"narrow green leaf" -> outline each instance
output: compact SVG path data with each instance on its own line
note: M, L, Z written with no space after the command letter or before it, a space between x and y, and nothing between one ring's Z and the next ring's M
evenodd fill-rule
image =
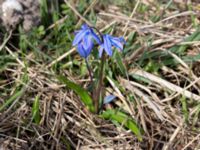
M4 102L0 107L0 112L4 110L7 106L11 105L14 101L19 99L23 94L26 90L26 86L28 81L28 77L26 69L24 73L24 74L21 79L21 82L25 84L21 85L21 84L17 86L13 95L7 100L5 100L5 104Z
M133 74L129 74L129 75L138 81L143 82L149 84L153 83L147 78L145 78L139 75Z
M198 121L200 112L200 104L198 104L196 108L197 108L193 118L192 124L193 126L193 128Z
M47 25L49 21L47 20L49 19L48 10L47 0L40 0L40 11L41 15L40 13L42 19L42 23L46 25Z
M41 117L40 118L39 104L39 96L36 96L36 97L33 104L32 109L32 117L35 123L38 124L39 124Z
M0 112L6 108L8 106L14 102L12 101L14 101L21 96L24 92L24 88L23 88L20 90L15 92L9 99L5 101L5 103L0 106Z
M145 71L153 73L158 75L159 74L159 70L162 66L162 64L161 63L157 64L159 63L152 61L154 60L150 60L146 66L144 68Z
M127 70L122 60L122 58L121 54L117 51L116 50L115 60L118 60L116 61L119 68L123 75L126 75L127 74Z
M81 87L78 85L72 82L65 77L63 76L59 76L57 77L60 82L64 83L67 87L71 89L79 95L82 101L91 112L95 112L95 111L92 98L91 97L86 90Z
M189 114L187 106L186 98L184 97L182 97L181 100L182 106L182 110L184 117L185 122L187 123L188 121Z
M185 56L181 58L185 61L184 62L190 63L195 62L200 60L200 54L196 54L198 55L190 56Z
M196 31L186 38L184 42L196 41L200 40L200 31L198 28ZM185 52L185 51L189 46L190 45L185 45L177 46L177 45L173 47L170 49L170 51L180 54L184 52Z
M138 140L142 141L142 136L140 130L140 129L137 125L135 121L124 113L117 110L111 109L104 111L100 116L104 118L105 119L109 120L109 119L113 121L117 121L119 123L123 125L127 128L129 129L137 136Z

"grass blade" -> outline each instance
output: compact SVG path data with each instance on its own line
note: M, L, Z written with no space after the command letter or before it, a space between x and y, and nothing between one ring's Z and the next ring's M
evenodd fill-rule
M0 113L2 111L8 106L14 102L12 101L14 101L21 96L24 92L24 88L23 88L20 90L15 92L9 99L5 101L5 103L0 106Z
M92 98L91 97L86 90L81 87L78 85L72 82L65 77L63 76L59 76L57 77L60 82L64 83L67 87L71 89L79 95L82 101L91 112L95 112L95 111Z
M36 97L33 104L32 109L32 117L35 123L38 124L39 124L41 117L40 118L39 104L39 96L36 96Z
M187 37L184 42L197 41L199 41L200 39L200 31L198 28L194 33ZM184 45L178 46L177 45L173 47L169 50L178 54L180 54L184 53L189 46L188 45Z
M101 114L101 118L102 116L103 118L108 120L109 119L113 121L117 121L119 123L123 125L127 128L131 130L137 137L139 141L142 141L142 137L141 135L140 128L139 128L134 120L126 115L126 114L117 110L111 109L105 111Z
M182 111L184 116L184 120L187 124L188 123L189 115L187 104L186 99L184 96L181 98L182 107Z
M116 50L116 54L114 59L116 60L118 61L116 61L119 68L123 75L127 75L127 70L123 62L121 54L117 51Z

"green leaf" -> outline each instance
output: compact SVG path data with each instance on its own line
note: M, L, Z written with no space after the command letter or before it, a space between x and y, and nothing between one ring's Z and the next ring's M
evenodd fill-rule
M140 129L137 125L135 121L124 113L114 109L110 109L105 111L104 111L100 116L104 118L105 119L109 120L109 119L113 121L117 121L119 123L123 125L127 128L129 129L137 136L138 140L142 141L142 136L140 130Z
M199 41L200 39L200 30L198 27L198 29L184 40L184 42ZM189 46L190 45L183 45L179 46L177 45L175 46L171 48L170 47L170 51L174 52L178 54L181 54L186 51Z
M150 60L144 68L145 71L153 73L158 75L159 74L159 70L162 66L162 64L160 63L155 62L152 60Z
M93 101L91 97L86 90L81 87L78 85L72 82L65 77L63 76L59 76L57 77L60 82L64 83L67 87L71 89L79 95L82 101L91 112L95 112L95 107L94 109Z
M15 65L14 63L15 61L13 57L9 55L6 55L0 54L0 72L1 72L7 68L7 67Z
M32 109L32 117L35 123L38 124L39 124L41 117L40 118L39 104L39 96L36 96L36 97L33 104Z
M22 88L22 89L15 92L9 99L4 102L6 103L3 103L0 107L0 112L6 108L8 106L14 102L17 98L21 97L21 96L24 92L24 88Z
M200 60L200 54L196 54L198 55L190 56L185 56L181 58L185 61L184 62L190 63L195 62Z
M126 75L127 74L127 70L122 60L122 58L121 54L117 51L116 50L115 60L118 60L116 61L119 68L123 75Z
M43 24L47 25L49 21L48 18L49 20L48 7L47 0L40 0L40 13L42 24Z
M25 70L24 74L21 79L21 81L23 84L24 85L19 84L21 85L17 86L15 90L13 95L7 100L5 100L5 104L4 102L0 107L0 112L4 110L7 106L11 105L14 101L19 99L23 94L26 90L27 88L26 89L27 85L26 85L28 81L28 79L27 70ZM26 67L25 69L27 69Z
M189 115L187 104L186 99L187 98L183 97L181 99L182 107L182 111L184 116L184 120L187 124L188 121Z
M129 74L129 75L138 81L143 82L147 84L151 84L152 82L147 78L145 78L139 75L133 74Z
M200 112L200 105L199 103L196 107L196 109L193 119L192 124L193 128L198 121Z

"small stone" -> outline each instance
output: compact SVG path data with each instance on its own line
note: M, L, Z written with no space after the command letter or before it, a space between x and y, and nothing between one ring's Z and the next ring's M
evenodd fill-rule
M26 31L28 31L35 26L39 25L40 21L40 5L39 0L0 0L0 14L3 14L1 15L0 16L0 26L4 26L5 27L7 31L12 30L13 30L20 24L22 24L23 29Z

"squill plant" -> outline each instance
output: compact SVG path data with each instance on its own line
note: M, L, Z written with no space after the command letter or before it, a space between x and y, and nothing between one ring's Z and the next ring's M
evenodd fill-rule
M98 51L99 55L99 58L101 58L100 70L99 73L98 82L96 86L92 92L92 95L93 103L95 107L95 112L98 113L101 106L99 106L100 102L100 99L102 102L103 92L103 79L104 73L103 75L104 70L104 66L106 59L105 53L106 54L111 57L113 54L113 47L115 47L121 51L123 50L123 46L125 43L125 42L124 38L120 37L114 37L108 34L103 34L99 32L96 28L90 27L86 24L82 25L82 26L80 30L79 30L75 33L75 37L72 45L77 47L77 50L81 57L83 57L85 59L87 67L90 77L91 82L93 83L93 73L88 61L88 58L91 53L93 49L95 44L94 42L96 42L98 47L99 47ZM105 101L109 101L105 98L103 103L105 103ZM96 30L98 34L94 31L94 29ZM110 102L111 101L110 99L111 95L109 98ZM114 95L113 98L114 100Z
M81 26L81 29L75 32L75 37L72 45L75 46L80 56L84 58L86 63L90 78L90 84L92 88L91 94L86 90L80 86L69 80L63 76L59 76L58 79L68 87L78 94L84 104L89 111L97 114L101 117L105 119L112 120L119 123L129 129L137 136L138 140L142 140L140 129L137 125L135 121L123 111L116 109L110 109L102 110L102 106L111 102L117 97L113 95L104 96L104 77L105 73L104 69L105 63L109 58L113 56L113 48L117 48L121 52L124 48L125 41L123 37L115 37L109 34L104 34L98 31L95 27L91 27L86 24ZM98 72L97 76L93 77L94 73L94 69L90 65L89 57L92 53L93 50L98 50L98 55L100 59L100 63L98 67L99 72ZM116 60L119 61L121 60Z

